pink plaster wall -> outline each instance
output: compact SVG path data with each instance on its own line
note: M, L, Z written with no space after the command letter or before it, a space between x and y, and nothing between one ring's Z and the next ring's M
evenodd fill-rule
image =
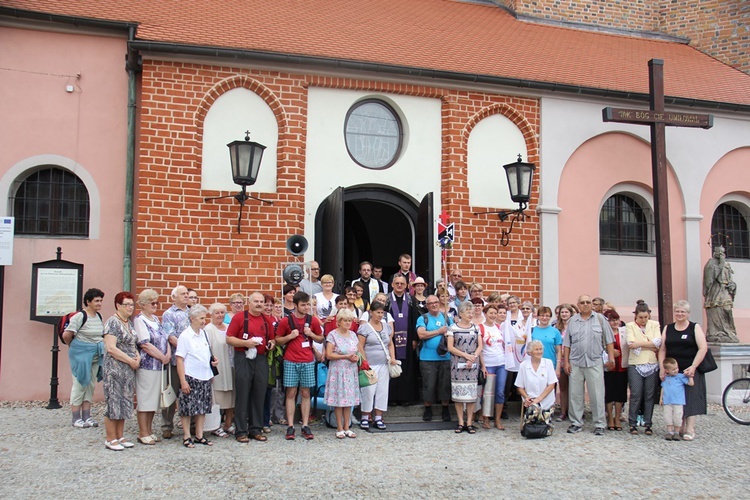
M125 37L96 36L0 27L0 67L9 69L0 73L0 135L4 144L0 151L0 175L21 161L39 155L53 154L65 157L79 164L93 176L101 197L101 230L99 239L58 239L15 237L13 265L6 268L2 347L0 363L0 400L48 399L51 365L52 325L29 321L31 265L35 262L55 259L55 248L61 245L64 259L85 264L83 288L98 287L105 291L104 319L113 313L112 299L122 286L123 230L127 116L127 74L124 68ZM59 399L69 400L71 381L66 346L61 346ZM75 93L67 93L64 86L69 83L76 85ZM57 75L74 75L81 72L81 80ZM4 203L10 194L3 192L0 198ZM2 213L10 213L3 205Z
M729 194L737 194L749 198L748 182L737 182L741 179L748 180L748 165L750 165L750 148L742 148L730 152L723 156L711 169L705 181L701 195L700 209L703 219L700 224L701 258L702 267L712 256L711 248L708 244L711 232L711 219L720 199ZM734 312L735 324L740 342L750 342L750 310L735 308ZM738 282L738 293L745 294L750 293L749 284ZM730 262L734 267L739 263ZM703 318L703 324L706 324L704 313ZM750 265L743 262L745 266Z
M561 211L559 217L559 264L560 302L575 302L578 296L585 293L593 296L599 294L599 212L607 192L615 185L626 182L640 185L652 193L650 145L631 135L623 133L608 133L593 138L584 143L571 155L564 168L559 185L558 202ZM682 218L684 212L682 196L671 167L668 172L669 203L672 257L673 288L675 297L685 296L686 288L685 234ZM641 295L638 290L632 290L633 304ZM656 280L655 276L643 278Z

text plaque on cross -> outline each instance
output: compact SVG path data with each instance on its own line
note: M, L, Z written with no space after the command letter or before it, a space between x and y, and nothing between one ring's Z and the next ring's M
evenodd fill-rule
M668 206L667 172L665 126L692 127L707 129L713 127L713 115L665 111L663 65L664 61L652 58L649 62L649 92L650 110L644 110L607 107L602 110L603 121L644 125L649 125L651 132L652 173L654 201L654 222L656 246L656 271L659 320L662 326L672 322L672 289L671 248Z
M639 124L663 123L670 126L697 127L708 129L713 126L713 115L672 112L659 112L648 110L637 110L607 107L603 109L603 120L606 122L613 122Z

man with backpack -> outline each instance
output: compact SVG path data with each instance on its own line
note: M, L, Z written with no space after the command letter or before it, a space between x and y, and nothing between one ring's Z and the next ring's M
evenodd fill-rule
M285 400L286 416L289 426L286 432L286 439L291 440L295 439L294 417L298 385L301 397L302 435L305 439L310 440L314 438L313 434L308 425L309 421L311 401L311 393L310 388L315 386L315 359L313 341L322 343L324 339L320 323L317 317L310 314L310 296L304 292L296 292L293 298L294 308L291 314L286 315L277 325L276 342L280 345L285 345L283 373L283 384L285 388Z
M426 299L427 313L417 318L416 329L421 346L419 354L420 368L423 384L423 397L425 408L423 416L423 421L431 421L433 417L432 406L438 400L442 402L442 421L451 421L450 411L448 406L451 396L450 353L437 351L441 341L453 321L440 311L440 303L438 297L430 294Z
M235 381L235 431L237 442L248 443L251 439L262 442L268 441L262 432L264 403L268 380L268 365L267 352L275 348L275 336L272 318L264 314L265 300L261 292L253 292L249 298L249 310L234 315L227 328L226 343L234 349Z
M69 360L73 378L70 401L72 416L72 425L77 428L97 427L98 423L91 416L91 405L97 380L101 362L104 353L103 334L103 322L100 313L104 295L100 289L92 288L85 292L83 298L84 308L69 318L68 324L64 326L63 338L69 345Z

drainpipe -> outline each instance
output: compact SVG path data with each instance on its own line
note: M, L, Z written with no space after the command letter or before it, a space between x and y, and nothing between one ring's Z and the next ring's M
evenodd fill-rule
M139 57L138 52L130 47L130 43L134 41L136 28L131 25L128 29L128 49L126 67L128 74L127 146L126 165L124 232L123 273L123 290L131 291L132 257L133 227L134 185L136 139L135 135L136 121L136 100L137 74L140 70Z

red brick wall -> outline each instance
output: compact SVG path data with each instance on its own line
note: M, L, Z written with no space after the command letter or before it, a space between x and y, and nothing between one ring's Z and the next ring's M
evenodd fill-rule
M750 3L746 0L688 0L679 2L667 2L663 11L661 31L689 38L691 45L727 64L746 73L750 72Z
M500 0L499 3L519 14L547 20L583 23L600 26L642 31L656 31L658 27L658 8L659 0L631 0L627 1L595 0L590 1L570 0ZM514 9L511 4L516 4Z
M498 0L497 3L518 14L553 21L573 22L625 30L658 32L690 39L690 44L697 49L741 71L750 72L750 3L746 0L639 0L618 1L600 0L584 2L576 0Z
M177 282L200 290L202 304L226 300L233 291L278 290L280 266L290 258L284 244L290 234L303 233L307 87L312 86L367 90L439 98L443 101L443 127L442 204L459 231L455 248L449 252L449 266L459 266L465 277L482 282L487 290L512 291L529 298L539 297L539 219L534 213L514 231L508 248L497 244L502 225L496 215L474 216L472 212L486 207L469 207L466 173L466 149L469 132L481 118L499 112L517 123L526 138L529 160L538 164L539 109L538 100L444 90L430 87L324 77L173 62L145 61L142 76L142 101L140 106L139 159L137 187L135 286L136 292L150 286L166 296ZM274 201L270 206L251 199L246 202L241 235L236 232L238 204L232 199L204 203L204 197L236 193L200 190L202 123L210 106L224 91L243 86L263 97L276 115L279 126L277 193L262 193L262 197ZM535 206L539 196L536 182L531 207Z

